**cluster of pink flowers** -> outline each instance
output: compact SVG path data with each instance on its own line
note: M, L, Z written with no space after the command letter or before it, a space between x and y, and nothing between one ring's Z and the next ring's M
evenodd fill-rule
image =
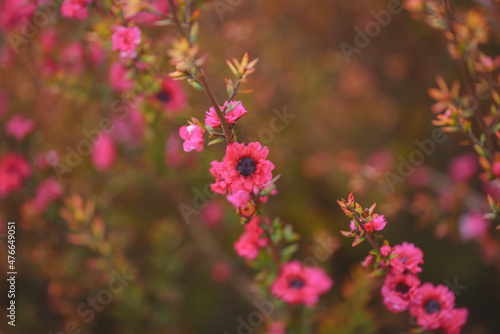
M137 27L131 27L119 26L114 30L112 37L112 51L120 51L120 56L125 59L132 59L136 57L137 53L136 49L141 42L141 30Z
M429 283L422 284L416 275L422 271L420 264L423 264L423 251L411 243L403 242L403 245L396 245L392 253L398 256L391 259L388 269L388 273L381 291L383 298L383 302L387 309L395 313L402 312L408 309L411 315L416 318L418 326L426 330L442 329L448 334L459 334L461 327L465 324L468 314L467 309L462 308L456 309L454 307L455 298L452 292L446 286L440 285L436 287Z
M251 192L255 187L260 188L264 187L272 178L273 163L266 159L269 152L268 148L263 146L258 142L249 143L246 147L243 143L235 143L227 145L226 154L222 162L213 161L210 170L211 174L216 178L216 182L210 186L213 192L222 194L231 193L239 191Z
M24 180L31 175L31 169L27 161L21 156L15 153L7 153L0 161L0 197L5 197L8 193L19 191L22 186Z
M326 293L333 285L333 280L320 269L309 267L304 267L299 261L293 261L283 265L276 280L271 284L271 292L278 298L282 299L286 302L292 304L304 303L307 306L311 306L317 303L320 295Z
M228 124L234 124L241 117L247 113L247 111L242 105L241 101L235 101L227 102L227 100L221 108L223 111L226 107L229 111L225 113L225 118ZM212 106L206 113L205 124L210 126L214 128L221 125L215 110Z
M260 221L257 217L249 222L245 226L245 231L240 237L234 244L234 248L238 254L240 256L248 260L254 260L257 256L260 248L264 247L268 244L268 239L261 236L264 234L264 230L259 226Z
M64 17L71 18L79 20L83 20L87 18L88 14L87 7L88 4L92 3L93 0L65 0L61 7L61 15Z

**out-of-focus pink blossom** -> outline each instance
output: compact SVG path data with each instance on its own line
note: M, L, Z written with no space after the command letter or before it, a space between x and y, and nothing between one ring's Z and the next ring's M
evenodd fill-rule
M155 99L159 101L166 112L173 111L179 111L185 108L186 102L186 95L182 87L179 82L175 81L170 78L166 78L162 80L160 90L155 94Z
M115 141L128 146L131 147L137 146L144 134L145 128L145 123L144 117L141 112L134 108L132 108L127 116L128 117L113 117L113 129L111 133Z
M49 204L60 197L63 193L63 189L60 183L56 179L50 178L43 181L38 187L36 191L35 196L32 202L34 208L36 212L40 213L44 211Z
M84 49L81 42L75 41L68 45L63 48L60 52L60 61L59 63L60 67L69 72L74 74L78 74L82 72L84 68L85 60Z
M97 170L102 171L109 169L114 162L116 158L116 149L112 137L104 133L94 144L91 156L93 165Z
M231 268L228 263L224 262L218 262L212 266L211 273L211 278L215 281L221 283L228 281L231 278L232 272Z
M9 30L17 28L25 24L29 23L37 7L36 3L31 0L4 0L0 2L0 28L4 30Z
M202 128L198 125L191 125L187 126L180 127L179 133L182 139L184 139L183 147L184 151L189 152L195 150L199 152L203 150L204 146L204 133Z
M208 226L214 228L221 225L222 220L224 212L223 209L219 203L215 201L210 201L201 211L201 216L203 220L206 224Z
M181 150L180 149L181 141L179 137L176 133L174 133L166 140L165 145L165 163L167 166L174 167L178 166L182 160Z
M251 195L249 192L243 191L238 191L227 195L226 197L229 202L236 208L242 208L246 207L251 200Z
M477 159L474 154L470 153L466 153L459 156L455 158L450 162L449 169L449 173L450 177L456 181L465 182L475 175L477 171Z
M430 174L428 168L427 168L423 166L417 166L414 171L409 177L409 181L412 185L413 187L418 188L423 188L427 186L428 186L430 179Z
M12 136L18 140L18 141L22 141L27 135L33 131L35 127L35 123L33 120L25 118L25 117L17 113L10 121L6 123L5 128L6 133Z
M20 190L22 186L24 180L31 175L31 169L27 161L21 156L15 153L7 153L0 161L0 197L4 197L11 192L16 192Z

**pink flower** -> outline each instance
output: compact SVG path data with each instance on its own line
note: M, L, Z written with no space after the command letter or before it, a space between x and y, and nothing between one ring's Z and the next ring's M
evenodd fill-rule
M33 15L37 7L36 3L32 1L28 0L4 0L0 2L0 28L4 30L10 30L21 26L29 21Z
M459 334L462 328L465 324L467 320L468 314L468 310L465 308L458 308L450 311L448 316L443 322L441 327L445 330L446 334Z
M231 268L229 264L225 262L218 262L213 265L211 271L211 278L215 281L221 283L228 281L231 278L232 272Z
M80 73L83 71L85 64L84 49L81 43L76 40L63 48L60 52L60 64L62 68L71 73L76 74Z
M230 124L236 123L238 119L247 113L247 111L242 105L241 101L231 101L228 108L235 108L225 114L226 121ZM221 125L216 113L215 109L212 107L206 114L205 124L214 127L218 127ZM221 109L225 108L228 102L226 101Z
M87 5L93 1L91 0L65 0L61 7L61 14L63 17L76 19L78 20L82 20L86 19L88 14L87 9Z
M495 161L493 164L492 168L492 172L493 174L496 178L500 178L500 161Z
M160 90L156 93L155 97L162 105L165 110L170 111L177 111L181 110L185 107L186 103L186 95L179 82L173 80L169 78L166 78L162 81Z
M243 191L238 191L227 195L226 198L236 209L246 207L251 200L251 195L249 192Z
M144 117L141 112L134 108L131 108L129 113L127 117L114 116L112 120L114 127L112 133L113 139L117 142L121 143L130 147L134 147L137 146L144 134L145 128L145 122Z
M271 286L271 293L278 298L282 299L286 302L292 304L302 303L308 306L311 306L317 303L320 295L328 291L333 286L333 282L321 269L315 268L304 267L297 261L293 261L283 265L278 276Z
M220 204L219 203L214 201L210 201L201 211L201 217L208 227L210 227L214 228L220 225L222 221L224 212Z
M225 156L221 164L216 164L212 163L211 173L217 178L216 183L212 185L212 191L225 194L227 189L230 193L240 190L250 192L255 186L261 188L267 184L272 178L272 171L275 167L270 161L266 160L269 150L267 147L262 148L262 145L258 142L249 143L246 147L244 144L235 142L227 146Z
M423 253L421 249L410 243L404 242L403 241L402 245L395 245L393 253L399 256L391 260L390 265L392 269L395 273L401 273L408 272L416 274L423 270L418 266L424 263L423 258Z
M286 334L286 323L282 322L272 322L268 325L267 329L267 333L270 334Z
M137 27L130 27L118 26L112 36L112 51L120 51L120 56L123 58L129 58L131 59L137 56L136 48L141 42L141 30Z
M133 17L137 24L148 25L150 26L155 24L156 21L165 19L163 17L147 11L142 11ZM149 7L155 10L156 12L161 13L168 15L170 11L169 10L169 6L167 1L161 0L154 0L149 2Z
M202 128L198 125L191 125L187 126L180 127L179 133L182 139L184 139L183 147L184 151L189 152L195 150L199 152L203 150L204 146L204 133Z
M13 192L19 191L22 186L22 182L31 175L31 169L27 161L21 156L15 153L8 153L1 159L0 164L0 197L5 197L8 193Z
M489 228L489 221L483 219L483 214L477 212L473 212L461 216L458 221L458 228L462 239L465 240L475 239L479 239L486 234Z
M456 181L466 182L467 181L476 174L477 170L477 161L475 155L472 153L467 153L459 156L455 158L450 162L449 169L449 173L450 177Z
M381 290L381 293L383 297L383 302L389 311L396 313L404 311L408 308L411 294L420 286L420 281L416 275L410 274L389 273L385 279L384 285Z
M175 133L174 133L166 140L165 145L165 164L170 167L175 167L179 165L182 159L181 155L180 144L180 140L177 134Z
M11 135L17 139L18 141L22 141L26 136L34 130L35 124L33 120L25 118L21 115L17 113L10 121L6 123L5 128L6 133Z
M380 254L385 257L386 257L390 256L392 252L392 248L388 245L384 245L380 247Z
M117 62L113 62L110 68L109 75L109 80L112 88L117 91L124 91L129 90L133 88L133 82L130 78L131 71L126 69L126 68Z
M115 160L116 158L116 150L115 145L111 137L106 134L102 134L100 138L95 141L91 156L93 164L96 170L103 171L109 169Z
M260 219L256 218L251 221L245 225L245 231L240 237L234 244L234 248L238 254L240 256L248 260L252 260L256 258L258 254L259 249L267 245L268 239L260 236L264 234L264 230L259 226L259 220Z
M378 215L370 221L366 223L364 223L364 226L367 232L370 233L376 231L380 231L384 229L387 223L387 222L384 217L384 215ZM351 221L350 226L351 230L355 230L355 226L354 221ZM362 230L361 226L358 226L359 230Z
M40 213L44 211L49 204L60 197L63 193L63 189L60 183L56 179L50 178L43 181L38 187L35 194L33 201L34 208L36 212Z
M449 327L450 318L454 316L453 312L455 299L454 295L446 286L442 285L435 286L430 283L425 283L413 292L410 302L409 309L410 314L417 319L417 324L422 328L426 330L434 330L440 328Z
M37 168L41 170L44 170L50 166L54 166L53 165L58 163L59 159L58 153L55 150L51 150L45 153L38 153L35 159L34 163Z

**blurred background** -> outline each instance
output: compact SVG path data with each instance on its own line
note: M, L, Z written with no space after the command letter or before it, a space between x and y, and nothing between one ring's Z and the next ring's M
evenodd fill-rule
M239 121L239 139L246 142L258 140L270 149L269 159L276 165L278 193L266 203L266 214L292 224L301 237L297 259L313 258L329 239L328 257L314 260L335 280L334 288L321 299L317 333L406 333L413 324L407 313L391 314L381 303L382 278L368 278L358 266L369 250L368 243L352 249L348 238L341 238L339 231L348 229L349 222L335 201L352 193L367 207L377 201L377 210L389 220L383 234L394 245L406 241L414 243L425 252L421 280L450 286L456 295L456 306L469 308L469 318L463 333L496 333L500 325L499 237L493 224L479 234L467 233L477 218L487 210L486 192L499 196L498 185L479 180L480 168L471 148L460 145L461 135L447 134L440 144L432 140L432 101L427 92L440 74L449 85L462 77L457 65L449 56L443 36L402 10L390 16L390 22L348 57L340 50L341 42L355 47L356 28L363 29L374 17L372 11L388 10L387 1L296 1L227 1L217 0L201 7L200 49L209 55L205 70L220 101L226 96L223 76L230 76L224 59L240 58L246 52L260 59L257 69L243 89L253 89L253 93L238 96L249 113ZM0 198L0 258L6 259L6 221L16 221L17 320L15 329L1 322L2 333L238 333L238 318L247 319L253 310L252 279L254 273L234 251L232 244L243 231L233 207L222 197L206 190L213 179L208 171L211 161L223 159L224 146L210 146L201 153L183 151L178 129L192 116L202 120L210 105L203 94L182 83L176 94L186 94L186 101L179 110L169 111L156 96L159 86L132 103L132 116L116 123L110 134L116 159L103 169L90 153L68 158L71 150L79 150L88 133L101 127L102 118L113 119L116 106L123 106L127 98L110 84L110 67L114 57L109 40L98 41L110 18L101 20L90 11L88 20L74 21L56 15L15 52L6 30L2 36L2 67L0 77L0 157L12 151L24 156L33 170L21 190ZM165 53L176 34L172 27L141 26L142 32L152 40L150 47L158 57L152 78L163 78L173 70ZM20 141L8 133L6 124L18 113L34 121L34 130ZM58 179L53 198L40 200L40 184L46 179ZM499 55L498 32L492 27L492 42L485 47L491 55ZM398 171L412 156L424 156L407 174ZM421 154L415 140L435 143L433 152ZM1 292L1 310L7 309L7 295ZM58 161L67 167L52 168L49 161ZM7 272L7 261L0 261L0 270ZM93 297L100 301L99 307L92 307ZM252 330L265 333L264 326Z

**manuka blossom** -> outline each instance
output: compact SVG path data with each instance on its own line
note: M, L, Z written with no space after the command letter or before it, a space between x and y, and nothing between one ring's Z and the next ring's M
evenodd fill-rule
M235 123L241 117L247 113L247 111L242 105L241 101L230 101L228 108L235 108L225 114L225 118L227 123L231 124ZM214 127L212 128L218 127L221 125L216 113L215 109L212 107L206 114L205 124ZM228 102L226 101L221 109L222 110L227 106Z
M399 255L390 261L390 265L393 272L398 273L403 273L408 272L416 274L423 270L418 266L424 263L423 258L423 253L421 249L410 243L404 242L403 241L402 245L395 245L393 253Z
M11 192L19 191L22 186L22 182L31 175L31 169L27 161L21 156L17 154L13 153L7 153L0 161L0 197L4 197Z
M238 254L240 256L248 260L253 260L258 256L259 249L267 245L268 239L260 236L264 235L264 231L259 225L259 220L260 219L256 218L251 221L245 225L245 231L240 237L234 244L234 248Z
M179 82L173 80L169 78L162 79L160 90L156 93L155 98L157 100L161 103L163 108L167 111L180 111L185 107L186 103L186 95Z
M5 130L7 134L11 135L19 141L21 141L30 133L34 130L35 124L33 120L25 118L21 115L17 113L10 121L5 124Z
M246 147L243 143L234 143L227 145L226 154L221 163L213 162L210 171L215 178L216 176L216 181L211 187L212 191L222 194L226 194L226 191L235 192L240 190L250 192L255 186L261 188L267 184L272 178L272 171L275 167L270 161L266 160L269 151L267 147L262 148L262 145L258 142L249 143Z
M204 141L204 133L202 128L198 125L190 125L188 126L182 126L179 131L181 138L184 139L183 147L184 151L189 152L195 150L199 152L203 150L204 146L203 147Z
M381 293L383 297L383 302L389 311L396 313L404 311L408 308L411 294L420 286L420 281L416 275L412 274L389 273L385 279L384 285L381 290Z
M112 39L112 51L120 51L120 56L123 58L135 58L137 55L136 49L141 42L141 30L137 27L128 27L120 26L113 32Z
M117 62L111 63L109 74L109 80L112 88L116 91L123 91L130 90L133 86L133 81L129 78L130 70L128 70L123 66Z
M150 26L155 24L155 22L164 19L162 16L148 11L144 10L132 17L136 23L140 25L148 25ZM156 12L161 13L165 15L169 15L169 8L168 1L160 0L152 0L154 1L149 1L148 6Z
M477 159L473 153L466 153L455 158L451 161L449 165L449 169L448 174L449 172L450 177L456 181L465 182L467 181L475 175L477 171Z
M320 269L316 268L304 267L299 261L293 261L283 265L278 276L271 286L271 291L274 296L283 300L288 303L293 304L303 303L308 306L312 306L317 303L320 295L326 293L333 285L333 281Z
M417 324L422 328L426 330L444 329L449 334L458 333L462 325L465 324L468 313L466 309L454 309L455 296L446 286L442 285L435 286L430 283L425 283L413 292L409 307L410 315L416 318Z
M93 165L97 170L102 171L109 169L115 160L116 158L116 150L115 145L111 136L103 134L99 139L95 141L93 149L91 155Z
M366 232L370 233L376 231L380 231L384 229L387 223L383 215L377 215L377 216L370 221L371 222L364 223L364 226L366 230ZM351 230L355 230L355 226L354 221L351 221L350 226ZM358 225L359 230L362 230L361 226Z
M40 213L44 211L49 204L60 197L63 193L63 189L60 183L56 179L50 178L43 181L38 187L36 191L35 196L32 202L34 208L36 212Z
M63 17L76 19L78 20L82 20L86 19L88 15L87 6L89 4L93 1L91 0L65 0L61 7L61 14Z

